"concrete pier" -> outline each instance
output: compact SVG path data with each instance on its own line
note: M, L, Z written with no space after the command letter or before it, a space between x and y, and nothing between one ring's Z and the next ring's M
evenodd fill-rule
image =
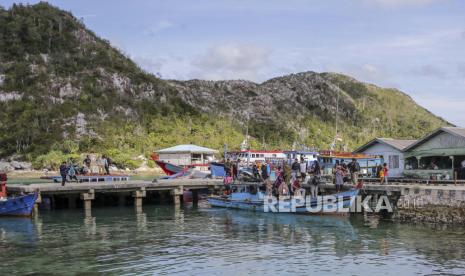
M146 181L95 182L77 183L68 183L64 186L58 183L45 183L25 185L7 185L8 192L12 194L31 193L37 191L39 192L39 197L34 208L36 214L42 201L42 197L47 197L50 207L55 208L55 202L65 208L76 208L79 197L82 202L82 206L86 214L90 217L93 201L97 198L94 204L99 205L105 204L105 199L112 201L114 206L122 206L126 205L126 199L130 197L134 198L134 205L137 210L141 210L144 200L147 196L147 193L155 193L162 202L168 194L172 197L172 201L175 206L180 206L184 189L190 189L193 193L193 200L195 204L198 200L198 195L197 191L200 189L208 189L212 191L223 188L223 181L220 179L176 179L172 180L160 180L156 182Z

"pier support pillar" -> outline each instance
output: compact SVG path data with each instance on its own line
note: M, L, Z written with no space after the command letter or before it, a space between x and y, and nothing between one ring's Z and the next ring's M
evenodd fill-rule
M39 191L38 196L36 202L34 204L33 208L33 212L34 216L38 215L39 213L39 204L42 203L42 199L41 194Z
M146 192L145 187L143 187L139 190L134 191L132 195L134 198L134 205L137 211L141 211L142 209L142 202L144 197L146 197Z
M84 202L83 206L84 208L86 217L90 217L91 215L91 208L92 204L91 203L95 198L95 194L93 189L92 189L87 193L83 193L81 194L81 198Z
M180 207L181 203L181 199L180 198L183 194L183 186L180 186L176 188L171 190L170 192L173 197L173 202L175 207Z

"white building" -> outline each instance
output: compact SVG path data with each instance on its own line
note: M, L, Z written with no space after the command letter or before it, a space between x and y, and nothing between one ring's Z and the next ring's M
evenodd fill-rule
M376 138L364 145L355 150L354 153L361 153L369 155L374 155L383 156L384 163L387 163L389 171L388 175L391 177L402 177L404 170L404 150L418 140L402 140L387 138Z
M207 148L195 145L189 144L184 145L179 145L172 147L155 151L158 155L158 160L177 165L185 166L186 165L205 165L215 160L215 155L219 152L216 150Z

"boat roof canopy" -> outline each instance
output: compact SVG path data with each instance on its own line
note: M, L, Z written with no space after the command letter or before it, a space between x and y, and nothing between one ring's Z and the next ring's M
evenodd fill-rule
M173 147L162 149L155 152L160 153L167 153L165 154L174 153L172 154L179 153L193 153L202 154L200 153L207 154L213 154L218 153L218 150L216 150L191 144L185 144L181 145L178 145Z

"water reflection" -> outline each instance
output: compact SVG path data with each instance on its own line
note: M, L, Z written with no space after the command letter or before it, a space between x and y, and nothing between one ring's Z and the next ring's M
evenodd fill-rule
M34 272L43 273L55 273L60 270L72 274L80 272L96 272L121 275L126 274L275 274L279 271L284 274L299 274L306 275L310 272L317 274L378 274L381 270L387 275L436 273L453 274L465 274L465 228L438 228L422 225L397 224L361 216L348 218L325 216L296 216L285 214L268 214L208 208L200 203L198 208L190 205L183 208L173 208L169 206L146 206L139 212L132 207L124 208L95 208L89 218L80 210L67 210L43 212L36 219L0 220L0 258L13 261L0 264L1 271L11 271L21 274Z

